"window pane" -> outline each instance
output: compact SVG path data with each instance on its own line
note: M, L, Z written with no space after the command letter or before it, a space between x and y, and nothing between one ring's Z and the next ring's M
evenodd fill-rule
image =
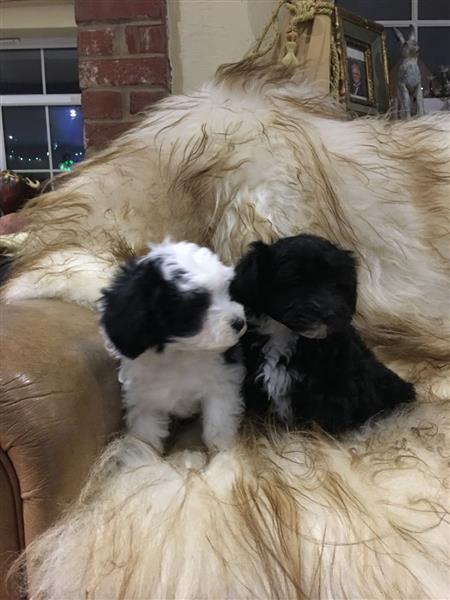
M34 107L2 107L7 167L11 169L45 169L49 167L48 151L44 107L38 106Z
M40 55L40 50L0 50L0 94L42 94L41 62Z
M424 27L419 29L419 40L420 52L419 56L426 66L433 74L437 74L441 65L448 65L450 61L450 27Z
M337 0L337 5L359 15L375 21L384 20L409 20L411 17L411 0Z
M432 20L440 19L438 20L450 19L450 4L449 0L419 0L419 19Z
M84 155L83 136L83 120L80 106L56 106L49 108L50 125L52 146L53 162L54 169L69 170L72 164L79 162L83 159Z
M80 93L79 83L77 50L74 48L67 48L63 49L48 49L44 50L45 73L46 83L46 90L48 94L71 93Z

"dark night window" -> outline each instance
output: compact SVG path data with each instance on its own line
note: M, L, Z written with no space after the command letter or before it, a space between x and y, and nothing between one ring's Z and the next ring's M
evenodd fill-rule
M73 47L37 47L17 48L14 44L9 48L0 49L0 168L7 168L40 180L49 179L60 172L69 170L84 158L83 135L83 121L80 103L77 50Z

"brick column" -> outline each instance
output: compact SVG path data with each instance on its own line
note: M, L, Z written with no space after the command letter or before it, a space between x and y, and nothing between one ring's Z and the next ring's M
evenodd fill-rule
M153 102L167 95L170 88L170 74L167 45L166 0L75 0L75 14L78 27L78 39L80 86L82 90L82 104L85 126L85 142L88 150L104 148L109 141L130 127L138 118L138 113Z

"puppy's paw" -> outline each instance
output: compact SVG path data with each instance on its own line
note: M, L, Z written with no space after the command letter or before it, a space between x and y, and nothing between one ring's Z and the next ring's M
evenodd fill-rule
M126 418L129 433L138 439L144 442L161 454L164 449L164 443L169 434L169 414L149 410L145 411L132 407L129 411Z

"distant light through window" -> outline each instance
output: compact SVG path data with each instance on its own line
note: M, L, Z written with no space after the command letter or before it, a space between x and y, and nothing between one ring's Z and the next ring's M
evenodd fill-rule
M76 49L69 40L29 40L0 49L0 168L7 168L39 180L51 179L58 173L68 171L84 158L83 131L83 122L78 75L78 62Z

